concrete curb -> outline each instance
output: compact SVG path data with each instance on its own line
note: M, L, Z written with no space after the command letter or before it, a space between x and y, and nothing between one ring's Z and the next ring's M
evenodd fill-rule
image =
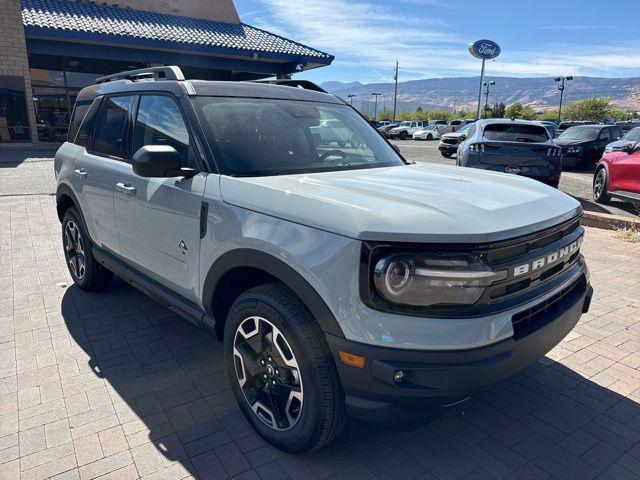
M585 211L582 216L581 223L582 225L592 227L611 230L634 228L640 231L640 218L621 216L609 214L597 213Z

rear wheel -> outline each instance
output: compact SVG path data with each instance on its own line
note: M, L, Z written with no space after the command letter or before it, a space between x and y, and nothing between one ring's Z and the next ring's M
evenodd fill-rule
M409 136L408 137L408 132L404 131L403 130L400 134L400 139L405 140L407 140Z
M609 202L611 197L608 193L608 177L606 169L604 167L600 167L597 171L594 177L593 186L593 196L594 200L598 203L604 204Z
M426 139L429 140L433 140L433 138L432 134L427 134L427 135Z
M342 429L345 418L344 395L335 365L321 330L306 308L293 293L281 284L272 283L253 288L240 295L232 305L225 328L225 355L232 388L242 412L253 427L266 441L287 452L298 453L318 449L332 440Z
M65 212L62 223L62 238L66 263L70 273L76 285L86 291L97 291L103 289L112 280L112 272L108 270L97 262L93 256L92 249L92 245L83 222L76 208L72 207Z

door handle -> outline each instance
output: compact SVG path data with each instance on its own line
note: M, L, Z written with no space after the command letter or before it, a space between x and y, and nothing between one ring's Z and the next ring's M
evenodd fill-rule
M116 185L116 189L124 194L132 196L136 194L136 188L129 184L121 183L117 183Z
M87 177L87 173L85 169L83 168L79 168L81 169L74 169L73 172L75 175L83 179L86 179Z

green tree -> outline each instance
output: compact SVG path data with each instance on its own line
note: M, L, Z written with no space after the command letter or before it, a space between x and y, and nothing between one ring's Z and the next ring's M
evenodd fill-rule
M530 106L524 106L521 111L520 113L520 117L519 118L526 120L533 120L537 119L538 115L536 111Z
M503 118L505 115L506 105L503 103L495 103L491 109L492 113L492 118Z
M418 106L416 110L416 116L421 116L423 114L423 110L421 106Z
M523 106L520 102L516 102L516 103L511 104L505 108L504 117L507 118L520 118L521 116L522 111L524 107Z
M603 121L606 117L617 118L623 116L622 110L613 104L610 98L598 97L572 102L568 104L563 108L562 117L567 120L580 120Z
M538 117L539 120L557 120L558 118L558 109L550 109L540 114Z

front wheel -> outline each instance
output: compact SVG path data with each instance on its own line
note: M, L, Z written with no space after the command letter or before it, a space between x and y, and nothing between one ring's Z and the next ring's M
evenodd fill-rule
M430 134L428 134L426 138L426 139L430 141L433 140L433 136Z
M407 132L406 131L402 131L400 134L400 139L405 140L409 139L407 138L409 137Z
M603 167L596 172L593 183L593 197L596 202L601 204L605 204L609 202L611 197L607 192L608 188L608 176L605 168Z
M239 296L232 305L225 327L224 345L228 371L233 391L241 410L254 429L269 443L289 453L299 453L315 450L330 442L342 429L345 419L344 395L336 368L322 332L308 310L293 293L281 284L271 283L252 288Z
M446 158L451 158L453 154L448 152L441 151L441 155Z

